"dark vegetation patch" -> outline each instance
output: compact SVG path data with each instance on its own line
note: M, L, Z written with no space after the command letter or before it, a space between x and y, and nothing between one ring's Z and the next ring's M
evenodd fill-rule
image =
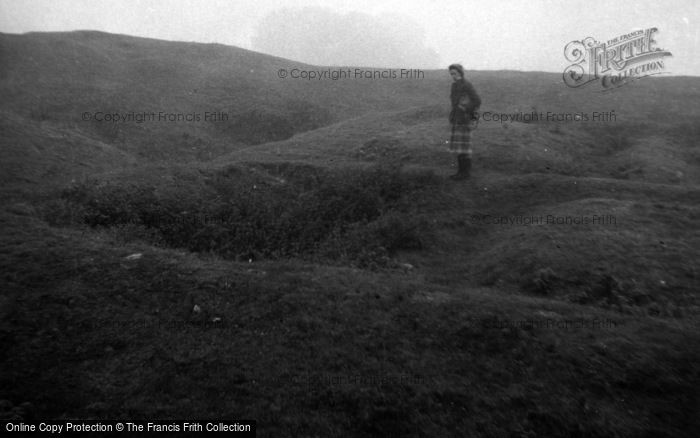
M425 247L429 233L428 222L423 219L414 199L434 187L440 180L431 172L404 172L397 166L381 165L365 170L329 170L307 167L300 171L290 167L278 168L275 174L253 168L230 167L207 176L204 185L192 185L192 190L170 190L156 185L115 183L87 180L63 189L56 200L48 201L44 211L45 218L53 225L84 225L94 228L123 230L129 238L142 239L156 244L203 253L212 253L228 259L273 259L297 257L348 263L361 267L391 266L391 256L399 250L416 250Z

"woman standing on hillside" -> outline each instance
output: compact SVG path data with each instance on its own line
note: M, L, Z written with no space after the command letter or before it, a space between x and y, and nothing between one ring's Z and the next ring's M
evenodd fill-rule
M457 155L458 172L450 178L458 180L470 178L472 148L471 150L471 131L473 128L475 120L475 112L480 106L481 100L471 83L466 80L464 76L464 68L459 64L453 64L448 67L449 72L453 79L450 96L452 107L449 118L452 127L449 145L449 150Z

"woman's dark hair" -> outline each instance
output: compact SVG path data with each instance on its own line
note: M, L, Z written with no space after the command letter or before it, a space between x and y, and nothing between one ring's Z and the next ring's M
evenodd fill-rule
M448 71L453 70L454 70L458 71L461 77L464 78L464 69L462 65L458 64L452 64L448 67Z

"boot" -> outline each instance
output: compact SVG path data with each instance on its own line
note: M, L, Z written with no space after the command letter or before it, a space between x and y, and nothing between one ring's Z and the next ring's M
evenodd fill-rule
M457 154L458 164L458 172L454 175L450 176L451 179L456 180L462 180L470 178L471 160L466 154Z
M471 157L465 154L463 157L463 163L461 172L463 173L463 177L464 179L468 179L470 178L471 170L471 163L472 165Z

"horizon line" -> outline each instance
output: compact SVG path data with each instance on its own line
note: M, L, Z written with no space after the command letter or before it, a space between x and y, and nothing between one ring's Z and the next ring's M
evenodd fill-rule
M96 33L157 41L166 42L205 45L215 45L234 48L276 58L283 60L316 67L331 68L351 67L358 68L387 69L395 69L399 67L373 67L365 66L329 65L311 64L307 62L295 60L235 45L217 42L207 42L187 40L174 40L127 34L110 32L94 29L74 29L72 30L50 31L29 31L21 33L4 32L0 31L0 35L5 35L22 36L32 34L56 34L83 33ZM523 70L515 68L474 69L465 69L465 71L476 72L503 72L530 73L563 74L563 70L559 71L537 70ZM696 75L686 74L675 74L672 72L664 72L663 77L681 77L695 78L700 77L700 72ZM431 71L442 71L447 69L447 67L437 67L435 68L416 68L416 70Z

